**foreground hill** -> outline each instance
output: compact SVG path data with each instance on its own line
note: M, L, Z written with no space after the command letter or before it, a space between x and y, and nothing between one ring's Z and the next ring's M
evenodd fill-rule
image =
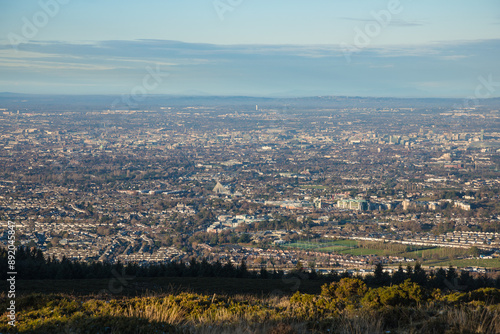
M483 288L468 292L444 292L438 289L427 289L409 280L397 285L369 289L364 282L356 278L344 278L337 282L322 285L320 294L308 294L297 292L291 296L277 293L265 295L242 295L202 294L181 292L159 293L133 297L106 294L79 296L64 294L31 294L18 297L16 301L16 328L8 325L7 313L2 314L0 333L212 333L456 333L500 333L500 289ZM6 310L9 301L4 293L0 300L1 306ZM74 284L79 285L79 281L75 279Z

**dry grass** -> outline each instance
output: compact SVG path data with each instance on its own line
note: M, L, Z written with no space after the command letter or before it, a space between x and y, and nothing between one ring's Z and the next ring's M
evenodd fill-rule
M296 323L292 324L284 323L276 323L269 322L265 323L243 323L226 326L211 326L194 328L189 330L189 333L196 334L234 334L238 333L257 334L301 334L312 333L307 328L306 324L300 324Z
M285 296L262 297L241 295L234 296L206 295L180 293L142 297L113 299L85 298L77 298L66 295L40 295L19 298L19 331L25 333L97 333L99 328L109 328L105 333L191 333L201 334L246 333L281 334L323 333L339 334L384 333L439 334L500 333L500 305L471 302L466 305L445 304L436 302L413 307L387 307L381 308L353 307L330 313L324 309L313 307L309 308L309 304L298 304ZM7 327L0 325L0 332L8 332ZM0 319L1 323L6 324L5 313ZM2 299L2 306L7 301Z
M180 306L174 303L163 303L155 302L155 303L139 307L129 306L123 313L119 310L111 313L115 316L124 316L134 318L139 318L146 319L150 321L161 322L175 325L182 324L186 318L187 314L185 310Z
M481 307L475 310L463 307L459 309L453 309L447 310L445 320L450 326L454 327L457 331L456 333L485 333L483 334L492 333L500 333L500 317L499 313L484 307Z

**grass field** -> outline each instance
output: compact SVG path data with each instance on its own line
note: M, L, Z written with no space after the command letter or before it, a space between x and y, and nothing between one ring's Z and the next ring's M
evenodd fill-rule
M337 246L331 246L319 248L318 250L324 252L339 252L347 250L351 249L350 248L345 246L335 245Z
M418 250L402 253L401 256L412 258L429 258L435 255L442 257L445 257L444 254L447 249L440 247L426 247L428 248L423 248Z
M365 248L355 248L349 249L349 248L338 252L341 254L348 254L357 256L360 255L376 255L380 256L395 255L395 252L388 249Z
M474 266L490 268L500 268L500 259L468 260L456 259L465 255L469 255L467 250L438 247L429 247L409 246L411 251L403 251L400 249L392 249L389 245L389 249L377 248L363 248L359 242L355 240L324 240L320 241L299 241L287 244L282 247L299 249L358 256L363 255L396 256L401 257L412 258L418 260L423 264L433 266L441 266L446 267L450 265L461 267Z
M359 248L358 241L352 240L336 240L334 241L324 241L318 242L300 241L284 245L284 247L291 248L296 248L305 250L309 250L325 252L332 252L341 254L362 255L369 255L373 254L380 255L391 255L395 253L390 250L381 249L365 248Z
M358 245L357 241L353 240L337 240L333 241L323 241L319 242L303 241L299 241L283 245L283 247L290 248L296 248L306 250L323 251L327 252L347 250L353 248L357 247Z
M442 267L447 267L451 265L458 267L475 267L496 268L500 268L500 259L459 259L457 260L442 260L432 261L434 260L424 261L425 265L435 266Z

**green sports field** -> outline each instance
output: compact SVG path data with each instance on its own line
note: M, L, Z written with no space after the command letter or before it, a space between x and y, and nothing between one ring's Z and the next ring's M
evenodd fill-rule
M433 261L429 261L425 262L425 265L441 267L446 267L450 266L459 267L471 267L494 268L500 268L500 259L496 258L494 259L461 259L453 260Z
M337 240L333 241L319 241L321 242L313 241L299 241L283 245L282 247L289 248L295 248L304 250L308 250L326 252L340 252L358 247L357 241L353 240Z
M315 241L301 240L303 241L292 242L281 246L287 248L324 252L357 256L362 255L395 256L415 259L425 265L442 267L446 267L450 265L454 266L463 267L473 266L491 268L500 268L500 259L461 259L461 257L466 257L470 255L467 249L435 247L431 247L409 246L405 249L401 249L401 245L392 246L387 244L380 244L380 246L384 245L384 247L377 247L376 242L374 247L362 247L362 242L354 240L325 240Z

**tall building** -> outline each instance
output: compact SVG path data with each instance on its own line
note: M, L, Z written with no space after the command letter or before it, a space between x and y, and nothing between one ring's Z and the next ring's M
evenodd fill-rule
M369 209L369 204L366 200L356 199L342 199L337 202L337 207L343 209L347 209L361 211L365 211Z

